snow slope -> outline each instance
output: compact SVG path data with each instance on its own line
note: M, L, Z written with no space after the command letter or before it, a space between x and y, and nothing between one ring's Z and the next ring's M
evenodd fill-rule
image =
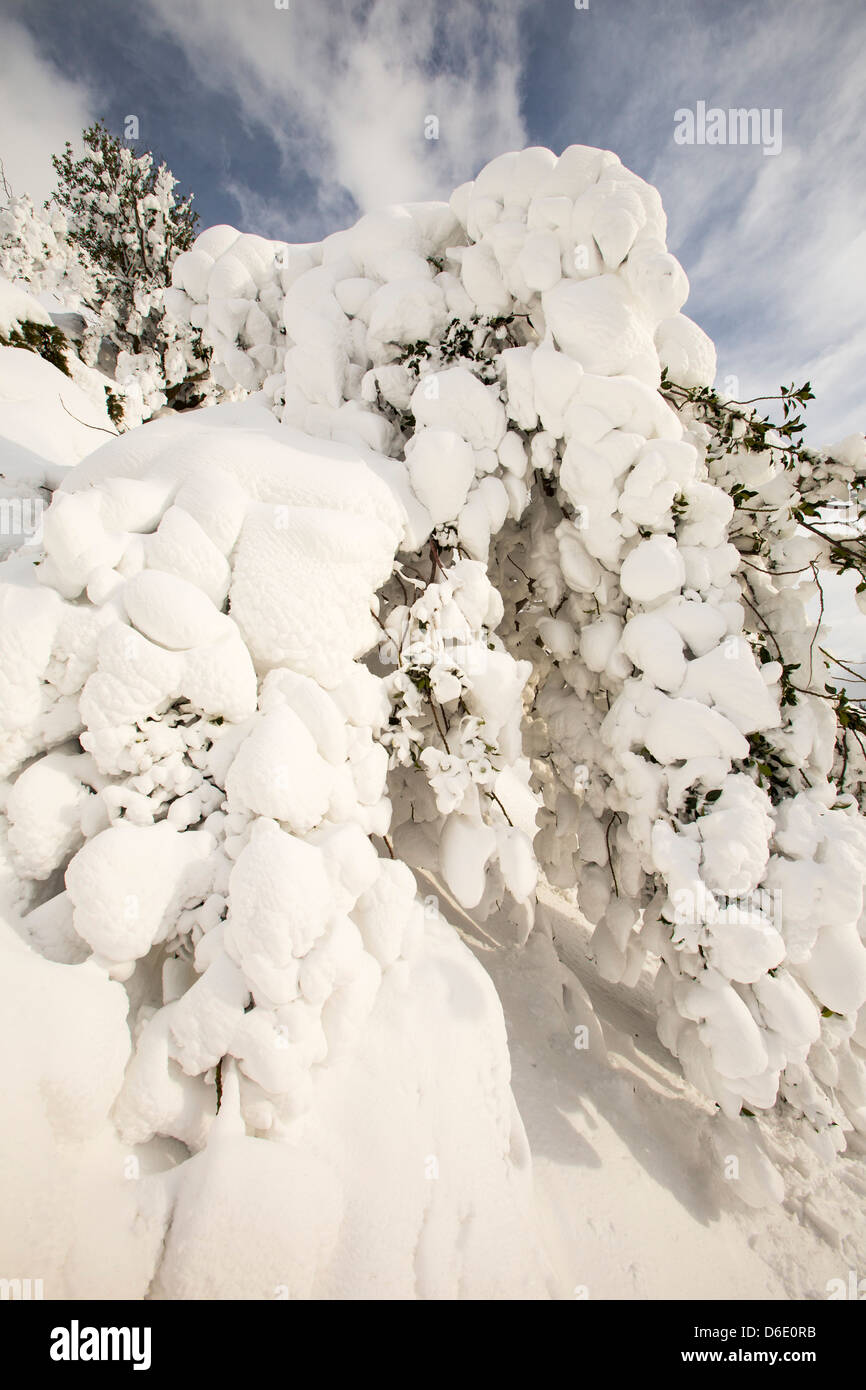
M866 1266L866 1237L861 1216L866 1183L860 1154L849 1153L830 1170L798 1140L794 1128L756 1118L741 1126L730 1125L684 1078L657 1038L650 979L628 994L604 981L592 956L591 928L566 896L543 887L537 928L524 948L502 947L489 936L496 923L474 924L453 903L444 909L461 930L494 982L504 1009L512 1064L512 1085L532 1152L535 1198L545 1249L555 1272L555 1297L583 1299L824 1299L830 1282ZM767 1204L765 1154L784 1175L786 1192L782 1204ZM729 1177L731 1156L739 1159L739 1176Z
M80 361L70 343L66 357L70 376L34 352L0 345L0 557L15 549L25 540L38 541L42 513L65 471L99 446L100 434L117 434L106 410L105 377ZM25 321L51 326L50 315L32 294L0 277L0 335L7 337Z

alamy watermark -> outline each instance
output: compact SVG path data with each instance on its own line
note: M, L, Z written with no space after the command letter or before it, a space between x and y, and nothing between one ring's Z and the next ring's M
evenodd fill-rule
M40 544L42 539L44 503L41 497L27 497L23 498L0 498L0 536L23 537L22 545Z
M828 1301L848 1300L853 1301L866 1301L866 1278L859 1278L856 1270L849 1270L846 1279L836 1277L828 1280L825 1286Z
M764 156L780 154L782 149L782 121L783 113L781 108L708 108L705 101L699 100L694 110L681 107L674 112L674 142L683 145L762 145Z
M782 932L782 896L780 890L759 889L737 897L730 897L713 893L703 886L698 892L687 889L675 891L671 896L674 913L674 924L682 926L698 926L720 922L732 927L753 925L758 918L771 922L777 931Z
M0 1278L0 1301L38 1301L44 1299L44 1284L42 1278Z
M478 674L487 668L489 650L485 634L465 630L453 632L433 627L423 630L417 626L399 645L396 639L389 638L379 643L378 656L383 665L410 668L428 669L438 664L444 664L447 669L461 670L468 675Z
M56 1326L51 1333L50 1358L55 1361L120 1361L131 1362L135 1371L148 1370L151 1365L151 1327L111 1327L81 1326L77 1319L73 1319L69 1326Z

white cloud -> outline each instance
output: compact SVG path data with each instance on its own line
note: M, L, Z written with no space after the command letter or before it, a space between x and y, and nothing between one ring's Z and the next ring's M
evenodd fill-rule
M62 152L66 139L74 140L94 118L93 96L85 84L66 75L41 55L29 32L9 16L0 16L0 154L8 182L16 194L27 193L39 204L52 192L55 181L50 155Z
M376 0L362 7L350 0L315 5L312 0L292 0L288 11L262 1L216 7L207 0L148 0L151 20L183 46L202 81L219 90L233 90L249 125L266 130L279 147L285 167L311 176L320 212L345 211L347 193L364 210L390 202L443 197L497 153L526 143L518 96L521 64L517 22L528 0L497 4L490 0L455 0L443 5L411 0ZM427 117L438 120L438 139L424 138Z

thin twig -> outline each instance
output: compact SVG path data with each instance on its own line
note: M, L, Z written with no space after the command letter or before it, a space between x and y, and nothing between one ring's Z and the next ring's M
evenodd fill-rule
M66 413L74 420L85 427L107 433L112 437L120 437L119 431L112 431L105 428L93 425L80 419L67 409L63 401L62 396L59 395L60 404Z
M777 639L755 604L743 593L742 597L744 601L752 610L758 618L766 635L771 639L776 649L778 659L783 666L784 660L782 652Z
M795 569L789 570L768 570L756 565L752 561L748 560L743 552L738 552L742 561L751 568L769 577L788 575L793 575L803 573L811 567L808 565Z
M861 672L859 673L853 668L845 662L835 656L822 647L819 648L823 655L854 677L859 682L866 682L866 673Z
M506 558L523 576L527 581L530 585L532 582L529 577L521 567L520 567L510 554Z
M443 725L444 726L440 727L438 715L438 708L434 699L432 693L428 693L428 699L433 713L436 726L444 745L446 751L450 757L450 749L445 731L445 723L444 712L442 713Z
M613 865L610 843L610 831L612 827L614 819L619 820L618 812L614 812L609 821L605 832L605 836L609 866L614 887L615 895L619 898L619 893L617 881Z
M820 597L820 607L818 619L810 642L809 651L809 684L811 685L813 678L813 657L814 645L824 617L824 593L820 581L816 564L812 561L811 566Z
M817 535L821 540L833 547L844 550L850 550L850 544L843 539L829 536L814 525L806 521L801 517L797 517L798 524ZM865 559L861 543L861 550L852 552L861 567Z

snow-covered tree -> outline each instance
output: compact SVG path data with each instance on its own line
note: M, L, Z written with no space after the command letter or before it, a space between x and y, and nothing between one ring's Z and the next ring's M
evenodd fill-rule
M190 196L177 198L175 177L164 163L157 165L151 152L137 153L99 123L83 132L84 155L77 159L69 142L62 156L53 157L58 186L43 211L35 208L28 196L8 197L0 216L0 270L7 278L24 280L35 294L54 293L65 307L82 311L85 321L80 343L81 358L91 367L98 363L112 372L124 399L123 422L128 426L151 416L165 404L181 409L199 403L206 392L207 354L197 330L177 322L164 304L174 260L192 244L197 219Z

